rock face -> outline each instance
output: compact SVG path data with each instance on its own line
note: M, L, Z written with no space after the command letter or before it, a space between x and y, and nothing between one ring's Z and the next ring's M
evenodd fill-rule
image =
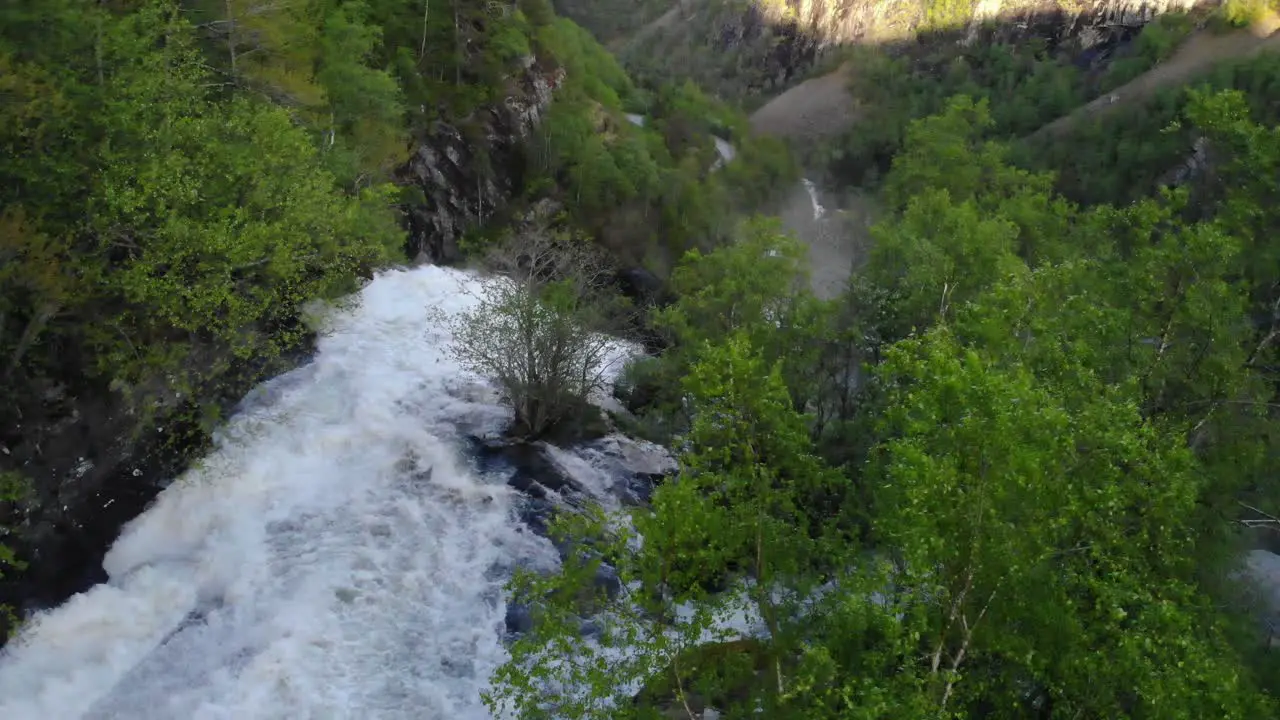
M654 67L654 58L668 58L666 72L687 74L724 94L742 96L775 92L803 76L828 50L851 44L880 45L913 42L917 32L930 27L950 31L969 41L977 40L984 23L999 22L1001 39L1012 40L1043 37L1055 44L1072 41L1080 52L1129 34L1161 13L1221 4L1214 0L976 0L967 15L950 20L929 17L932 0L707 0L692 5L680 20L639 36L622 54L634 68Z
M563 69L546 67L531 57L527 57L520 75L513 79L511 92L504 102L476 111L464 126L439 121L419 142L411 158L398 174L399 183L420 189L423 197L408 210L409 238L408 255L418 262L450 262L459 259L458 240L470 229L478 226L504 207L519 187L523 162L522 143L541 119L564 75Z

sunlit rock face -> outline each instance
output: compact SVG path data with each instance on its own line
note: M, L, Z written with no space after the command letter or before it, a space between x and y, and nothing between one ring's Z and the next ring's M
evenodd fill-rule
M829 51L846 45L892 45L916 42L920 31L938 31L935 42L1000 40L1013 41L1041 37L1055 45L1068 44L1079 52L1132 35L1137 28L1162 13L1220 4L1215 0L979 0L969 4L952 4L934 0L688 0L672 7L678 18L660 19L634 33L630 43L619 43L621 54L638 73L661 72L663 62L668 72L693 74L695 79L727 96L745 96L774 93L802 77Z

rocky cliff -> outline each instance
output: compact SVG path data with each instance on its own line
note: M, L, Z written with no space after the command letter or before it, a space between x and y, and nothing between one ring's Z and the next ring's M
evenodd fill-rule
M700 0L682 0L674 10L678 18L663 18L637 32L620 53L639 75L691 77L725 96L738 97L773 93L801 78L831 50L847 45L888 45L916 42L920 32L937 32L948 38L975 39L982 28L996 25L1001 36L1011 40L1040 36L1055 44L1072 43L1080 52L1128 34L1160 13L1219 4L1219 0Z
M520 187L524 155L522 144L551 102L554 91L564 79L564 71L529 56L522 62L523 71L512 81L504 101L483 108L461 122L437 122L425 137L420 138L410 159L399 173L399 181L420 191L422 195L408 207L409 256L418 262L450 262L459 258L458 242L467 231L481 225L504 207Z

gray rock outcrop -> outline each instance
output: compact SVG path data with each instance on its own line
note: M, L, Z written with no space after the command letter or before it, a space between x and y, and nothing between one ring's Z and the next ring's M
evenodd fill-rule
M467 231L482 224L507 204L519 187L524 141L540 121L564 77L563 69L546 67L532 57L528 57L519 76L513 79L513 91L503 102L478 110L464 126L439 121L418 143L413 155L399 173L398 181L421 191L421 198L408 208L409 256L418 262L450 262L459 259L458 242Z

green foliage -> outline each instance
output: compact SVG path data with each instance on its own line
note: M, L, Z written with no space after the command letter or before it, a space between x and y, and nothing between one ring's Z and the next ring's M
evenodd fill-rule
M908 578L920 571L919 582L934 589L928 602L947 616L931 658L943 658L937 682L942 698L963 705L985 702L1018 707L1026 694L1009 681L1018 677L1044 685L1053 705L1090 717L1108 717L1127 712L1162 717L1246 717L1259 703L1241 687L1221 633L1191 585L1190 528L1181 522L1192 510L1201 489L1190 452L1176 437L1163 436L1145 422L1122 389L1068 386L1069 398L1020 367L995 368L975 350L958 347L943 329L894 347L881 370L891 390L882 437L889 438L876 453L878 528L887 544L899 550ZM999 678L987 688L963 664L987 654L998 659ZM1170 665L1179 666L1178 681L1161 677Z
M986 104L958 97L940 115L914 123L884 185L892 214L876 229L877 247L841 303L815 304L803 291L803 253L766 224L751 225L735 246L688 255L672 276L678 300L657 316L674 347L636 372L688 402L688 431L679 437L682 470L628 526L604 515L566 525L568 542L591 543L594 553L547 577L521 576L522 596L547 620L515 646L512 662L498 674L494 701L509 700L522 717L683 717L704 708L781 718L910 717L1250 718L1276 714L1274 667L1259 661L1258 640L1232 608L1242 537L1231 528L1241 501L1272 509L1280 491L1265 468L1275 460L1276 269L1269 234L1277 221L1274 176L1280 164L1280 130L1256 123L1243 94L1193 93L1184 121L1214 148L1214 181L1120 206L1075 207L1053 193L1050 178L1010 167L1004 148L983 138L992 121ZM631 591L616 599L581 600L600 557L609 558ZM827 424L801 412L853 383L855 403ZM769 632L742 639L716 623L731 610L756 612ZM818 370L833 355L860 366L866 380L827 381ZM811 457L841 442L855 445L840 478ZM600 646L576 644L578 621L587 615L605 627Z
M1067 135L1059 137L1038 137L1015 146L1014 157L1024 166L1054 171L1062 194L1082 203L1131 202L1151 193L1160 184L1168 182L1193 152L1197 136L1192 125L1183 121L1192 96L1186 88L1178 87L1161 91L1149 101L1078 125ZM1219 64L1193 87L1214 90L1234 89L1241 91L1255 118L1266 123L1280 122L1280 113L1269 99L1280 90L1280 57L1273 53L1260 53L1252 57Z
M361 276L394 259L403 242L386 180L387 146L401 154L404 128L391 78L360 64L377 43L377 32L360 23L360 7L352 3L317 16L321 3L218 3L219 8L154 0L130 4L69 2L9 3L0 14L0 195L0 393L6 400L0 411L15 462L45 470L50 459L30 456L37 439L70 408L113 407L130 418L122 432L140 433L173 408L174 396L218 398L223 382L250 366L262 369L304 339L303 304L354 290ZM192 23L199 19L207 32L223 12L243 13L241 30L214 42ZM45 396L53 388L76 403L50 403ZM320 142L321 113L330 136ZM352 162L333 162L340 152ZM41 499L55 495L39 487Z
M710 98L691 83L662 86L651 96L638 90L614 58L582 29L565 19L540 27L536 35L539 52L551 55L566 68L564 81L528 148L533 173L526 180L526 194L532 198L558 189L576 226L593 232L606 246L631 263L653 263L654 253L672 260L691 247L711 247L730 237L733 210L753 210L771 197L777 188L799 174L783 142L751 135L744 114ZM730 140L737 155L732 163L723 164L712 135ZM627 112L643 112L643 127L637 127Z
M809 62L806 29L797 26L795 12L782 2L764 3L763 15L772 16L753 26L744 26L743 20L753 11L748 4L737 0L714 0L678 7L668 1L662 9L673 11L673 15L660 26L631 25L629 35L610 45L621 57L628 71L643 85L654 87L691 81L712 95L748 106L760 100L763 93L780 91L800 79ZM628 4L627 17L637 10L644 14L653 0ZM730 42L721 42L724 28L745 28ZM593 0L593 5L608 7L619 0ZM562 4L579 3L585 0L561 0Z
M1242 537L1231 529L1241 503L1278 507L1276 401L1280 139L1272 96L1280 64L1264 56L1221 68L1201 91L1165 93L1147 108L1014 153L991 138L1027 133L1089 95L1085 78L1041 46L975 45L867 63L856 88L872 115L834 150L847 176L882 175L888 217L874 229L875 247L842 299L821 303L808 292L805 247L768 220L735 221L796 173L784 146L749 135L745 117L689 82L641 90L593 38L537 0L506 4L397 0L272 2L88 4L55 0L0 8L0 373L11 422L55 382L89 393L124 390L141 405L161 390L214 384L238 359L270 357L299 338L303 303L349 290L360 276L393 258L399 240L387 178L411 133L441 119L463 128L536 60L565 70L554 102L530 142L525 199L556 195L567 211L551 223L585 229L629 262L666 252L676 301L652 317L671 349L632 367L624 382L647 427L678 446L681 473L631 512L567 508L554 527L566 558L557 573L516 575L516 598L534 609L538 627L516 642L487 702L526 717L658 718L715 707L727 715L796 718L1080 717L1275 717L1275 686L1229 605ZM567 272L562 236L553 244L505 256L512 278L458 328L464 362L499 379L530 437L581 411L605 345L595 326L604 271ZM1175 17L1147 28L1130 59L1112 67L1103 86L1168 56L1188 27ZM1150 193L1200 138L1207 164L1177 191ZM927 16L937 26L968 16L968 3L934 3ZM602 560L615 567L625 590L612 597L594 581ZM746 614L767 630L749 638L725 630L724 618ZM712 136L734 143L738 159L721 167ZM193 425L218 422L209 402L192 402ZM582 619L600 626L596 644L580 641ZM0 502L12 502L12 473L0 474ZM1011 165L1061 170L1056 177Z
M990 124L982 129L988 136L1003 137L1027 134L1078 105L1088 95L1083 74L1064 59L1050 54L1043 42L1032 41L1015 46L982 40L963 46L947 44L897 58L873 51L855 54L851 61L855 67L851 90L866 113L852 130L819 150L820 159L839 177L854 183L874 182L887 171L893 157L903 148L911 121L945 111L950 98L958 94L989 101Z
M1260 20L1270 11L1268 0L1227 0L1222 4L1219 13L1229 26L1238 28L1247 27Z
M919 29L924 32L954 31L963 28L971 19L973 15L973 5L971 0L925 0L924 5L924 19Z
M603 327L607 313L607 297L600 290L605 271L599 252L583 239L530 231L489 249L489 266L507 280L489 285L480 294L476 306L449 320L455 338L450 350L463 367L493 380L515 411L513 434L521 439L538 439L573 425L590 425L592 411L588 396L605 390L610 344Z
M559 19L537 30L536 39L540 50L552 56L565 69L567 81L594 100L612 109L619 109L623 100L628 99L635 91L632 81L613 56L609 53L585 30L571 21L564 19Z
M570 19L590 32L604 44L619 41L662 14L670 8L670 3L665 0L557 0L555 4L557 11L564 17Z
M687 254L672 274L671 285L679 300L655 314L654 324L674 341L676 347L663 358L676 378L682 376L703 342L720 343L741 334L769 364L777 364L796 408L803 410L820 394L820 339L831 312L808 291L807 248L795 239L784 234L776 221L757 218L742 224L734 243L705 254L695 250ZM676 398L665 398L668 405Z
M0 471L0 516L5 515L6 506L14 506L27 499L32 490L29 480L18 471ZM0 581L4 578L6 570L23 570L27 564L17 557L11 548L3 542L8 531L0 525ZM0 604L0 627L11 633L18 623L18 619L10 607Z
M633 515L634 530L598 510L563 518L559 527L572 538L591 537L593 550L614 559L623 584L638 588L614 600L588 589L600 556L574 549L558 574L543 578L522 573L517 583L520 599L534 603L541 618L537 636L521 639L512 648L512 661L499 671L494 692L487 699L492 709L511 707L523 717L655 718L659 707L703 707L708 701L729 712L748 712L759 705L772 717L799 717L788 711L808 701L802 688L806 669L795 662L805 646L806 628L797 611L817 578L811 569L816 559L838 568L854 547L841 539L840 526L805 512L815 497L839 497L839 479L812 455L803 418L792 411L781 375L763 362L741 335L722 345L705 345L684 383L694 418L682 457L680 478L657 489L651 506ZM754 613L769 627L774 643L742 643L714 627L716 618L742 611ZM575 616L594 609L603 610L597 645L577 642ZM708 594L707 585L725 583L735 567L760 581L743 584L743 592ZM639 705L631 703L629 683L652 678ZM641 551L625 550L634 532L645 537ZM692 615L676 612L679 605L696 601ZM783 592L764 591L782 582ZM547 682L561 690L549 694Z
M381 39L381 29L362 23L366 9L359 3L346 3L333 11L323 25L320 44L322 62L315 78L326 92L332 132L342 139L343 145L335 146L333 136L325 153L332 157L350 156L349 166L336 172L347 182L355 182L358 175L364 172L375 172L377 177L385 177L407 157L408 141L405 132L401 91L394 77L384 70L376 70L365 64L371 58Z

